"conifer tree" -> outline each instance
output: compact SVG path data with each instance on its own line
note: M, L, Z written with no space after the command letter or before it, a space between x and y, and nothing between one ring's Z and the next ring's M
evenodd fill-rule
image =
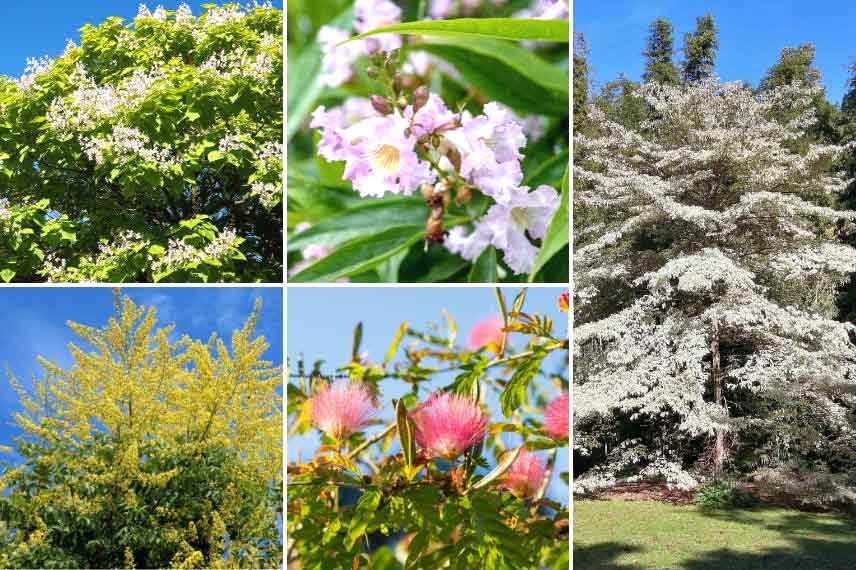
M716 55L719 45L717 34L718 30L712 15L708 14L698 18L695 32L685 34L683 51L685 56L682 65L682 73L684 81L695 82L711 77L715 68Z
M645 70L642 79L646 82L677 83L679 79L678 70L673 61L674 51L672 24L666 18L657 18L650 26L646 49L643 54L646 58Z

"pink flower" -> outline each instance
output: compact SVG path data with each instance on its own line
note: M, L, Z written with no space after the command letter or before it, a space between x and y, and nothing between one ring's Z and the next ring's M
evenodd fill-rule
M569 394L564 393L552 401L547 407L544 412L544 421L543 428L546 433L554 439L560 440L569 438Z
M351 382L341 380L331 384L326 383L318 389L310 401L310 417L312 424L333 439L340 440L360 430L366 426L374 411L373 401L367 388L362 382Z
M494 316L485 319L476 324L470 331L468 341L468 347L473 350L485 348L494 352L498 353L504 337L506 333L503 330L504 325L501 316Z
M487 420L479 404L462 395L444 392L433 396L412 413L415 429L416 442L432 456L453 460L482 439L486 430Z
M417 139L409 130L409 121L396 110L388 116L368 118L345 130L343 134L347 142L344 178L351 181L353 188L363 196L381 197L387 192L409 195L423 183L433 183L436 177L431 170L428 162L420 160L415 150Z
M417 138L421 138L436 131L440 128L450 124L455 120L456 116L453 112L448 109L443 101L438 95L431 93L425 105L416 112L413 117L413 132Z
M319 129L321 136L317 146L317 153L328 161L346 160L346 145L343 133L346 128L358 123L364 119L371 117L379 117L378 113L374 110L369 99L358 97L348 97L341 106L335 107L328 111L323 105L316 108L312 115L312 119L309 125L312 128Z
M387 0L356 0L354 4L354 28L357 33L362 33L370 30L395 24L400 22L401 10L397 5ZM364 39L366 46L365 52L382 51L388 52L400 48L402 44L400 34L381 34Z
M545 475L546 469L544 462L540 458L523 449L504 476L502 487L507 489L515 496L523 499L531 497L538 490L542 483Z
M353 75L352 65L359 56L366 53L366 46L361 40L345 43L351 36L349 32L340 28L325 25L320 28L317 35L317 40L320 45L322 54L321 74L319 78L320 85L328 87L337 87L349 81Z

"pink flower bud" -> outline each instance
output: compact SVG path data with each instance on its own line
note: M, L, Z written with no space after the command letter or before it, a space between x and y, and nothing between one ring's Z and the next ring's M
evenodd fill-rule
M547 407L544 412L544 420L543 429L549 436L555 439L567 439L569 436L569 394L564 393L552 401Z
M478 403L462 395L444 392L433 396L413 412L412 416L415 426L416 443L433 457L440 457L451 460L459 456L482 439L486 431L487 419Z
M541 459L525 450L522 450L520 454L505 474L503 480L502 487L506 488L515 496L523 499L531 497L539 488L544 478L546 470L545 464Z
M498 353L504 337L506 333L503 330L503 323L502 318L498 316L494 316L483 320L477 324L471 330L469 336L468 343L469 349L476 350L482 348L486 348L496 353Z
M361 382L338 381L332 384L326 383L318 389L310 401L310 418L313 425L332 438L340 440L360 430L366 426L374 411L373 401L367 387Z

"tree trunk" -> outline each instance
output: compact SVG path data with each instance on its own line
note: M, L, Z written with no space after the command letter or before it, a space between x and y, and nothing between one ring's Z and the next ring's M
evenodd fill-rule
M714 399L716 404L722 408L725 414L727 414L725 399L720 357L719 334L719 326L717 321L713 321L712 330L710 341L711 365L711 378L714 390ZM720 427L715 430L712 464L713 471L715 475L720 475L723 471L727 452L725 442L725 430Z

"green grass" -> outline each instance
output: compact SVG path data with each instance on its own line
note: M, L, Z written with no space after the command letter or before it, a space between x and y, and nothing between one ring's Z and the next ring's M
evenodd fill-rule
M682 506L650 501L605 500L601 501L574 501L574 566L580 570L671 570L856 570L856 519L824 514L813 514L787 509L766 507L725 511L706 511L693 506Z

